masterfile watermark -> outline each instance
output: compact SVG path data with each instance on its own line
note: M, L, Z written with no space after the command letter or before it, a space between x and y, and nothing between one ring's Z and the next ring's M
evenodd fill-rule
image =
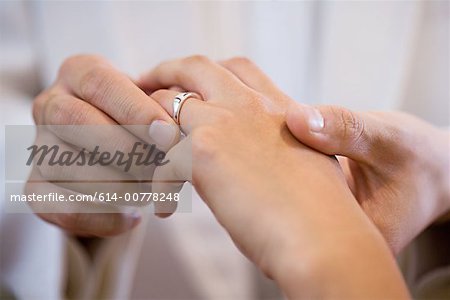
M176 203L178 212L191 212L192 187L189 183L192 179L188 172L185 179L177 177L171 172L165 172L160 170L170 170L172 162L167 152L172 149L162 149L148 136L148 125L53 125L49 126L7 125L5 129L5 194L3 199L7 202L5 208L6 212L16 213L25 212L54 213L65 213L78 212L89 213L110 212L114 213L131 206L152 210L157 202L159 208L161 203ZM180 157L184 163L192 165L192 156L189 150ZM158 170L158 180L153 179Z
M151 145L139 142L135 142L130 152L126 153L117 150L113 153L106 151L101 152L97 144L91 152L84 148L78 151L61 150L59 145L33 145L27 148L30 152L26 165L31 166L34 161L37 166L41 166L45 161L50 166L70 166L74 165L81 166L93 166L98 164L102 166L115 165L118 167L123 167L123 172L128 172L133 164L137 166L148 166L152 164L156 166L162 166L170 162L165 159L166 153L157 149L155 145Z

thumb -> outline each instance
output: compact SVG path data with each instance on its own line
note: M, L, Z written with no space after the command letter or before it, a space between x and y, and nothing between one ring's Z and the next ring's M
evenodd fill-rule
M299 104L293 104L287 112L286 119L287 125L292 134L301 142L306 145L323 153L330 155L341 155L360 162L367 162L370 158L369 153L371 150L373 137L370 132L370 125L372 121L367 119L364 115L341 107L333 106L321 106L315 107Z

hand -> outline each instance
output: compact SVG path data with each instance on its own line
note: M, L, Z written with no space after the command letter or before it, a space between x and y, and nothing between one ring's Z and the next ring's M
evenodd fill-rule
M170 116L131 81L128 77L114 69L110 64L100 57L82 55L69 58L62 64L56 83L36 97L33 107L33 116L37 125L47 125L48 130L38 130L36 144L58 145L64 150L74 151L83 148L92 151L95 146L99 145L113 152L119 150L128 154L136 141L155 143L163 150L168 149L179 140L179 131ZM123 183L131 180L135 182L142 177L151 178L155 167L132 168L128 173L109 167L50 166L43 164L34 168L25 189L27 193L43 194L53 192L66 195L73 194L92 194L100 188L111 193L129 190L138 191L142 188L149 192L149 187L136 184L131 185ZM118 211L114 213L104 213L104 207L95 204L73 203L69 204L53 203L35 204L31 202L32 207L41 218L62 228L71 233L84 236L109 236L119 234L132 228L140 221L140 215L136 212L125 213ZM99 178L113 180L114 184L95 184L87 181ZM92 213L96 208L102 213ZM145 125L128 127L124 125ZM69 125L64 127L55 125Z
M351 190L365 212L382 233L394 253L401 251L408 243L431 223L450 209L449 147L450 137L449 133L438 129L408 114L397 112L377 112L361 113L334 106L319 106L315 108L302 105L293 105L287 114L287 125L298 140L312 148L329 155L343 155L339 158Z
M175 86L200 94L197 98L189 98L181 108L181 128L188 136L168 152L168 158L174 163L157 168L154 179L173 179L172 182L192 177L192 184L242 252L268 275L276 280L289 298L303 297L308 298L340 297L407 298L407 293L392 256L378 232L363 213L349 190L336 159L320 154L297 142L287 129L285 123L285 111L293 101L286 96L258 69L246 60L236 59L217 64L204 57L196 56L163 63L140 80L139 85L164 107L168 113L172 113L173 99L178 93L163 89ZM174 183L172 188L180 188L180 184ZM166 184L159 189L168 189Z

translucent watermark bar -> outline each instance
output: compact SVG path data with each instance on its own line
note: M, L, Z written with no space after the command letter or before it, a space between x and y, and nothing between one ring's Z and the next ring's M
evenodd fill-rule
M161 149L148 135L148 126L134 125L123 126L119 125L60 125L42 126L8 125L5 129L5 207L7 212L16 213L26 212L53 213L79 212L86 213L113 213L126 210L131 207L147 207L160 213L173 212L175 207L178 212L191 212L192 186L188 183L192 178L192 152L187 140L183 140L183 151L177 151L176 159L171 160L171 149ZM183 161L184 172L182 177L176 172L171 172Z

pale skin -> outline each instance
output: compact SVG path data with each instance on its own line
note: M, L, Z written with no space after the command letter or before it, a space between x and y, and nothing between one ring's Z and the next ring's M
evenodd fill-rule
M278 283L289 298L408 298L408 294L391 254L380 232L395 251L403 245L446 209L445 200L431 207L432 213L422 214L414 231L404 233L404 237L393 240L371 214L371 210L358 206L362 201L345 169L346 181L337 161L304 146L293 137L285 123L298 139L311 147L328 154L346 154L340 150L321 148L306 138L304 115L289 113L294 102L281 92L255 65L244 59L234 59L217 64L203 57L193 57L165 63L143 77L138 83L142 89L153 93L139 108L151 112L151 118L124 120L116 106L132 95L139 95L138 99L143 99L141 93L136 92L134 83L96 57L77 57L72 60L71 71L81 73L101 65L103 70L97 74L110 78L102 81L105 86L112 80L110 75L122 80L114 86L117 90L116 105L108 105L109 98L96 93L97 100L79 98L83 112L91 111L88 121L94 124L106 116L118 123L148 124L157 119L171 124L171 100L178 93L166 89L176 86L199 94L198 99L189 99L183 108L181 125L189 138L172 148L168 155L175 161L187 142L191 142L194 158L192 182L212 211L244 254ZM48 101L44 94L36 102L35 117L38 123L43 111L58 100ZM183 161L171 165L171 169L157 169L155 176L163 174L183 174ZM110 225L108 232L93 232L98 236L120 233L135 226L134 222L122 224L118 229ZM83 223L83 230L54 221L60 227L88 235L90 227ZM398 234L415 219L406 217L407 223L399 222L392 225ZM330 128L330 118L323 112L325 128ZM398 216L406 215L401 209L409 210L406 204L398 210ZM408 183L399 186L405 190L411 188ZM437 189L445 197L445 187ZM383 121L375 125L383 129ZM174 137L172 144L177 142L178 137ZM378 205L379 201L373 201L373 206ZM371 164L378 164L374 158ZM65 104L59 103L63 110Z

